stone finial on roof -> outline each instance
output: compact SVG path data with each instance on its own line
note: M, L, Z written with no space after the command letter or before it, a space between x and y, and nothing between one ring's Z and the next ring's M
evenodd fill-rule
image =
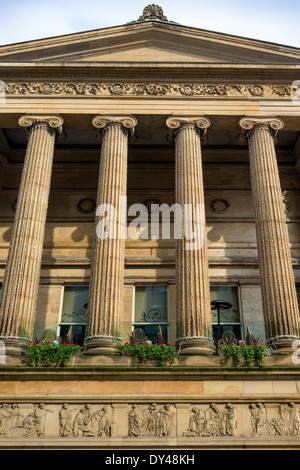
M167 17L164 14L162 9L159 5L151 4L144 8L143 13L138 19L138 21L141 21L151 19L155 19L164 21L168 21Z

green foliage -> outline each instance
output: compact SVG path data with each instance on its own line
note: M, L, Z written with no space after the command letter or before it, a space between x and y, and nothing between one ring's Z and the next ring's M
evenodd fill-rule
M36 367L40 366L44 367L49 366L58 366L62 367L67 365L73 355L82 351L82 348L78 345L66 343L59 345L54 344L53 341L48 341L43 344L32 343L27 343L26 347L27 365L29 367Z
M265 356L266 352L269 347L266 343L264 344L260 344L256 343L252 344L247 344L243 342L238 345L234 344L218 344L218 350L223 359L223 365L225 366L229 365L229 362L232 357L233 365L234 367L238 367L243 365L247 367L263 367L265 363Z
M135 367L148 361L152 361L156 365L160 366L164 366L168 364L172 364L176 355L176 347L169 343L167 344L157 344L151 345L146 342L140 343L135 342L131 343L126 343L120 346L117 352L117 355L124 355L132 357L132 363Z

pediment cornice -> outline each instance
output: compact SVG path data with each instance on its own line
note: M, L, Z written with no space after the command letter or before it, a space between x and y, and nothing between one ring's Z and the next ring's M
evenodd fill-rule
M300 63L300 49L256 40L193 28L168 22L152 21L143 22L85 32L9 45L0 47L0 62L13 63L58 63L66 65L70 63L102 63L113 62L121 63L132 62L155 63L174 62L223 64L294 64Z

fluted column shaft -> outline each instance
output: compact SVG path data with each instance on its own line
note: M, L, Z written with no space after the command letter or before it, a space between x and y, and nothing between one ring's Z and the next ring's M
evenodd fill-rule
M191 119L174 117L167 120L167 124L170 128L177 129L175 134L176 184L176 202L181 207L182 219L181 235L176 241L176 267L177 301L177 333L181 354L208 354L212 353L213 344L212 339L210 298L207 248L202 167L201 144L201 131L208 128L211 122L206 118L195 118ZM189 234L189 230L194 233Z
M294 339L299 337L299 314L289 241L287 226L274 142L274 134L283 127L283 123L280 119L254 120L244 118L241 122L242 127L249 130L247 135L249 147L250 169L255 216L262 297L267 339L273 341L278 348L290 346Z
M88 331L86 341L86 352L90 354L114 354L116 345L121 338L121 320L122 308L125 248L125 241L124 230L126 226L126 213L124 203L127 192L127 162L129 129L132 130L137 123L134 117L108 117L99 116L94 119L93 123L96 128L102 129L102 142L98 186L96 225L93 250L88 305ZM104 233L105 226L98 224L102 215L108 215L111 219L112 225L106 227L109 231ZM108 212L103 209L107 206Z
M23 116L19 121L20 126L29 127L29 134L27 148L19 192L11 240L2 291L1 300L0 331L1 338L18 346L22 340L32 340L40 273L45 226L50 186L55 139L57 130L61 128L63 120L57 116Z

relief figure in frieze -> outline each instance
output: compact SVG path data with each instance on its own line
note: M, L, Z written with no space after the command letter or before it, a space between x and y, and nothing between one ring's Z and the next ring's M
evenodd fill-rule
M160 409L157 404L153 403L145 410L138 406L133 404L129 413L128 414L128 435L132 437L141 437L145 436L162 437L170 436L173 416L171 409L171 405L167 404L163 405Z

